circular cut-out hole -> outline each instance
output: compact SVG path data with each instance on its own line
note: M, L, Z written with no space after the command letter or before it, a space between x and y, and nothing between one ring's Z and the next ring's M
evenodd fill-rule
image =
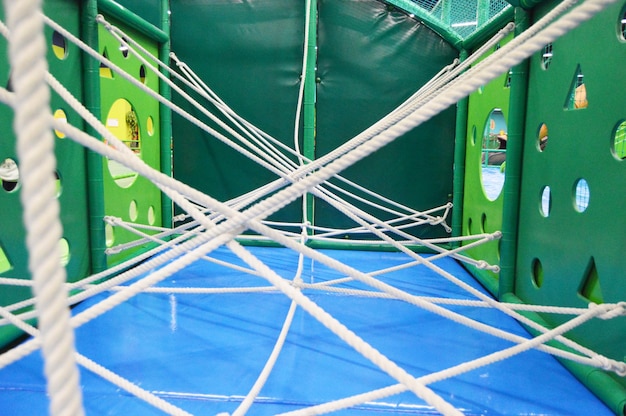
M112 227L109 223L105 224L105 243L106 247L112 247L115 241L115 238L113 226Z
M55 30L52 35L52 48L54 54L58 59L63 60L67 57L67 43L65 37Z
M548 138L548 128L546 124L542 123L539 128L538 134L537 137L537 147L540 152L543 152L547 144Z
M155 221L155 211L153 206L150 206L148 209L147 218L148 216L148 221L149 225L154 225Z
M553 47L552 43L550 43L545 46L544 47L542 51L541 61L541 65L542 69L546 70L550 67L553 55Z
M150 116L149 116L146 121L146 131L149 136L153 136L154 134L154 122L152 117Z
M473 234L472 231L472 227L473 223L472 218L468 218L468 234Z
M121 43L119 49L122 54L124 58L127 58L129 54L129 48L126 43ZM123 41L127 43L128 42L127 39L123 38L122 39Z
M471 144L474 146L476 143L476 126L474 125L472 126L471 135Z
M589 204L590 198L590 191L588 183L585 179L579 179L576 183L574 189L574 203L575 207L578 212L584 212L587 208Z
M544 280L544 273L542 264L539 259L535 258L532 262L531 267L532 280L534 285L538 288L542 287Z
M142 64L139 69L139 78L141 82L141 83L146 84L146 70L144 65Z
M67 117L65 112L61 109L57 109L54 113L54 119L61 122L67 123ZM55 129L54 131L55 135L59 138L64 138L66 137L64 133Z
M69 263L71 255L70 254L70 247L69 242L64 238L60 238L59 243L60 261L62 267L66 266Z
M129 216L131 221L136 221L138 217L138 211L137 204L135 200L133 200L130 202L129 209Z
M495 107L490 113L486 121L482 139L481 152L481 178L484 191L487 198L492 201L496 199L500 194L504 185L506 157L506 147L508 139L506 120L501 109Z
M2 184L2 188L7 192L12 192L17 191L19 183L19 169L17 164L14 160L10 158L6 158L0 165L0 180Z
M115 101L109 110L107 117L106 126L109 131L136 153L140 154L141 143L137 116L130 102L123 98L120 98ZM123 165L113 160L109 159L107 164L110 173L117 185L123 188L128 188L133 184L137 177L137 173Z
M626 158L626 121L620 122L615 129L615 131L612 142L612 153L617 159L622 160Z
M544 186L541 192L540 212L543 217L547 217L550 215L551 207L551 191L549 186Z
M62 192L62 184L60 176L58 172L56 171L54 172L55 180L55 190L56 190L55 195L58 199L61 196Z
M481 218L481 232L484 233L486 229L486 225L487 217L485 213L482 213Z
M618 32L620 40L625 41L626 41L626 7L624 7L621 12L618 19Z

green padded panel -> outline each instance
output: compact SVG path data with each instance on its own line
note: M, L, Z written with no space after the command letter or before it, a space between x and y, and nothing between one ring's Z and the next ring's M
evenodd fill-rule
M90 270L89 235L86 186L87 175L84 149L67 138L62 139L55 136L55 152L57 160L57 172L60 178L61 193L59 199L61 209L60 216L63 228L63 237L69 245L69 261L66 265L68 280L75 281L87 276ZM25 230L23 223L19 188L11 194L0 187L0 205L2 209L2 221L0 221L0 246L3 251L2 269L10 268L2 273L3 277L29 278L27 251L25 245ZM46 26L44 35L48 44L48 64L50 72L71 92L80 99L82 95L82 63L79 49L67 42L63 60L57 58L53 52L53 31ZM80 20L79 8L74 0L51 0L44 3L44 13L78 36ZM8 157L18 161L15 148L15 136L12 130L13 114L6 106L0 106L0 121L5 127L1 134L0 145L0 162ZM0 292L0 304L7 305L31 296L30 289L13 287L9 289L5 287ZM51 110L63 109L68 121L75 126L83 127L82 120L54 92L51 97ZM18 333L13 327L1 327L0 332L0 345L4 345L15 337ZM4 87L8 84L9 68L7 59L3 59L0 63L0 81ZM3 38L0 42L0 55L7 56L7 46Z
M321 0L319 4L319 25L317 109L316 158L322 156L356 135L380 119L416 91L436 73L456 57L456 51L428 28L396 10L390 11L382 2L374 1ZM455 112L453 106L436 117L346 170L342 175L368 188L416 209L427 209L447 203L451 198L452 189ZM323 201L315 200L315 224L323 226L352 227L353 223ZM440 226L412 230L423 236L441 235L443 230Z
M622 302L626 291L625 269L626 218L623 214L626 198L623 187L626 170L626 162L615 156L612 147L616 131L624 118L626 80L623 75L623 68L626 63L626 43L620 30L625 6L623 0L552 44L553 57L547 69L542 66L542 52L536 54L531 58L519 223L519 244L516 274L515 294L527 303L585 307L589 301ZM624 360L626 352L623 336L626 331L626 321L619 319L607 321L596 320L570 332L568 336L597 351L617 360ZM583 74L587 93L588 107L571 110L565 109L578 66ZM587 205L583 212L575 207L576 184L579 179L587 180L589 191ZM541 195L545 186L550 186L551 204L547 218L541 211ZM548 128L548 141L543 152L538 149L538 131L544 122ZM570 317L547 315L543 318L552 325L557 325ZM622 385L626 386L626 379L619 378Z
M491 120L494 109L500 109L506 122L509 117L509 104L510 88L507 82L509 74L503 74L475 92L470 95L468 106L468 120L466 141L465 180L463 199L463 235L476 234L486 232L491 233L502 229L503 191L494 197L487 196L483 179L483 158L486 154L483 150L483 139L485 132L493 131L488 124ZM483 259L491 264L500 264L499 241L493 241L465 251L471 257L475 259ZM489 287L498 279L498 275L490 271L478 270L472 270L475 276ZM495 51L496 47L486 53L483 59ZM501 42L501 46L509 42L510 37ZM501 130L501 126L497 122L495 131Z
M126 124L126 112L119 114L111 110L119 99L124 99L136 114L140 144L136 144L126 133L119 133L123 136L118 139L129 140L128 146L135 149L145 163L156 169L160 169L160 124L159 105L157 100L149 96L126 80L114 73L111 79L105 71L105 76L100 75L101 89L101 117L107 128L115 128ZM147 179L137 175L135 179L124 169L115 169L107 160L103 160L104 207L105 214L121 218L126 221L161 226L161 194L159 189ZM130 54L125 57L118 41L100 25L98 29L99 43L99 50L101 54L105 53L111 61L130 74L134 74L137 80L144 78L144 84L154 91L158 91L158 76L148 69L142 72L140 60ZM109 17L104 16L138 42L153 55L158 56L158 46L155 42L127 27L123 23ZM115 245L138 239L135 234L116 227L113 234L113 240L107 241L107 245ZM141 247L108 256L109 265L117 263L131 256ZM124 175L132 177L124 179Z
M172 50L184 61L236 112L283 143L293 148L293 133L301 67L304 32L304 7L298 2L287 0L208 3L204 1L191 0L183 2L172 1ZM174 114L173 119L174 177L222 201L238 196L274 180L277 176ZM301 222L301 202L296 202L278 212L272 219ZM174 92L174 101L194 115L206 120L200 113L182 100Z

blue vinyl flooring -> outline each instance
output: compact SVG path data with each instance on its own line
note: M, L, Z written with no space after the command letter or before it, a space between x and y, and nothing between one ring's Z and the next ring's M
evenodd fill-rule
M195 415L210 415L234 411L253 384L271 352L289 307L290 300L278 293L232 294L145 294L136 297L76 330L76 348L85 356ZM509 342L475 331L397 300L350 296L310 290L304 292L323 308L392 360L416 377L446 368L512 346ZM273 372L248 415L272 415L396 384L394 380L363 358L299 308L284 347ZM548 416L607 415L613 414L551 356L532 350L514 358L429 386L467 415L542 415ZM40 352L35 352L0 371L0 416L48 414ZM84 407L87 415L160 415L160 411L81 368ZM204 262L197 262L163 282L159 286L194 287L258 286L266 283L263 279ZM468 294L422 266L385 275L382 280L404 290L420 295L469 299ZM343 415L438 414L412 393L406 392L337 413ZM323 251L365 272L404 263L407 257L398 253L355 251ZM296 268L297 255L285 248L252 248L253 252L285 278L291 278ZM456 307L450 308L478 320L518 334L527 334L515 321L491 309ZM337 273L307 258L303 275L304 281L313 283L340 277ZM446 259L436 263L479 288L471 277L453 260ZM235 261L235 256L224 248L213 253L220 258ZM106 295L102 295L76 306L75 311L84 310ZM343 287L364 288L362 284L352 282Z

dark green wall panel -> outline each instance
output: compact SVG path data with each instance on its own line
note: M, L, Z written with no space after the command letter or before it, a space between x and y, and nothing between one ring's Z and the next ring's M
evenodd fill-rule
M454 49L428 28L396 10L391 12L382 2L370 1L321 0L319 4L319 24L317 114L316 158L322 156L356 135L380 119L416 91L444 66L450 63L457 55ZM455 119L454 108L449 108L438 116L346 170L343 175L377 192L417 209L425 209L444 204L450 200L452 191L454 131ZM316 200L315 225L349 226L354 225L326 203ZM427 230L426 236L444 230L439 228Z
M553 43L553 58L547 70L542 65L541 52L531 58L519 223L519 251L517 263L515 292L524 302L531 303L585 307L590 302L616 302L624 300L626 283L624 272L626 268L626 218L623 214L626 201L623 185L626 178L626 162L613 155L612 147L616 126L626 118L626 99L623 93L626 89L623 67L626 63L626 42L620 32L625 3L621 1ZM625 320L594 321L569 333L572 338L601 353L618 360L623 360L626 353L623 335L626 331ZM564 109L577 66L580 66L587 92L588 107L575 110ZM586 179L589 189L588 205L583 213L575 208L575 184L580 179ZM545 186L550 186L551 205L548 217L541 214L541 193ZM537 141L538 129L544 122L548 128L548 142L543 152L539 151ZM559 325L566 317L553 315L543 317L552 325ZM626 386L626 379L620 378L622 385Z
M55 151L61 192L59 198L61 208L60 217L63 228L63 237L69 245L69 262L66 266L69 281L76 281L90 273L88 210L86 187L87 180L85 150L69 139L55 137ZM15 192L9 193L0 187L0 245L10 263L10 269L2 268L2 276L17 278L29 278L28 257L25 245L25 229L23 223L19 186ZM48 46L48 64L50 72L71 92L81 100L82 94L82 59L78 48L67 42L67 49L61 59L52 52L53 31L46 26L45 35ZM49 0L44 3L44 12L75 35L79 35L80 7L76 1L66 0ZM4 127L0 136L0 163L8 157L20 164L15 148L15 136L12 129L13 115L11 110L2 104L0 108L0 122ZM84 126L82 120L56 94L52 93L50 105L53 112L59 109L65 112L68 122L78 127ZM29 288L0 289L0 304L7 305L31 296ZM6 87L9 77L9 68L6 41L2 37L0 44L0 82ZM0 328L0 345L16 335L11 327Z
M293 129L300 76L304 35L304 9L301 3L289 0L233 2L211 2L188 0L171 2L172 16L172 50L184 61L235 111L283 143L293 148ZM175 115L173 121L174 159L174 176L192 186L221 200L227 200L274 180L277 176L195 127ZM278 217L299 222L302 216L298 204L293 204ZM200 114L175 95L175 102L196 115Z

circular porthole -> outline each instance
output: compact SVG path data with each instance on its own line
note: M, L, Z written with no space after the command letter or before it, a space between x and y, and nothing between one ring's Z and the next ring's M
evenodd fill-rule
M127 58L129 54L129 48L127 44L128 43L127 39L123 38L121 39L125 42L127 43L121 43L119 49L122 54L123 58Z
M106 121L106 125L107 129L134 152L140 155L141 145L141 139L137 116L130 102L125 99L121 98L114 102L109 110ZM128 188L134 183L137 177L137 173L127 167L116 161L109 159L107 162L109 172L117 185L123 188Z
M57 109L54 113L54 119L61 122L67 123L67 117L65 112L61 109ZM66 137L64 133L55 129L54 131L55 135L59 138L64 138Z
M137 202L134 200L133 199L130 203L129 208L129 216L130 220L134 222L136 221L138 217L138 213Z
M58 59L62 60L66 59L67 55L67 42L64 36L57 31L53 31L52 38L52 49L54 54Z
M152 117L151 116L147 118L146 123L146 131L149 136L153 136L155 131L154 130L154 122Z
M155 218L155 211L153 206L150 206L148 210L148 215L147 213L148 221L149 225L154 225L156 219Z
M105 224L105 244L107 248L112 247L115 241L115 238L113 226L112 227L109 223Z
M537 137L537 148L540 152L544 152L546 145L547 147L548 135L548 128L546 124L542 123L539 128L538 134Z
M69 263L71 256L70 247L69 242L64 238L60 238L59 242L60 262L62 267L64 267Z
M626 159L626 121L623 121L616 126L614 134L613 134L611 150L613 154L618 160L622 160Z
M481 150L481 180L486 197L491 201L495 200L500 194L504 184L506 156L506 149L508 138L506 121L501 109L495 108L490 113L485 124L483 132Z
M618 38L622 41L626 41L626 7L624 7L621 11L618 17L617 26Z
M576 183L574 189L574 203L575 209L579 212L584 212L588 208L590 199L590 191L588 183L585 179L579 179Z
M550 67L553 56L553 47L552 43L548 43L550 44L545 45L542 51L541 60L541 65L542 69L546 70Z
M531 271L532 281L535 287L541 288L544 282L544 272L542 263L539 259L535 258L531 264Z
M54 173L55 179L55 194L56 198L59 198L61 196L62 192L62 182L59 174L56 170Z
M146 84L146 69L144 65L142 64L139 69L139 77L140 81L142 84Z
M10 193L19 190L19 168L17 164L14 160L10 158L6 158L0 165L0 181L2 185L3 190Z
M540 212L543 217L547 217L550 215L551 207L551 191L549 186L543 186L540 196Z

